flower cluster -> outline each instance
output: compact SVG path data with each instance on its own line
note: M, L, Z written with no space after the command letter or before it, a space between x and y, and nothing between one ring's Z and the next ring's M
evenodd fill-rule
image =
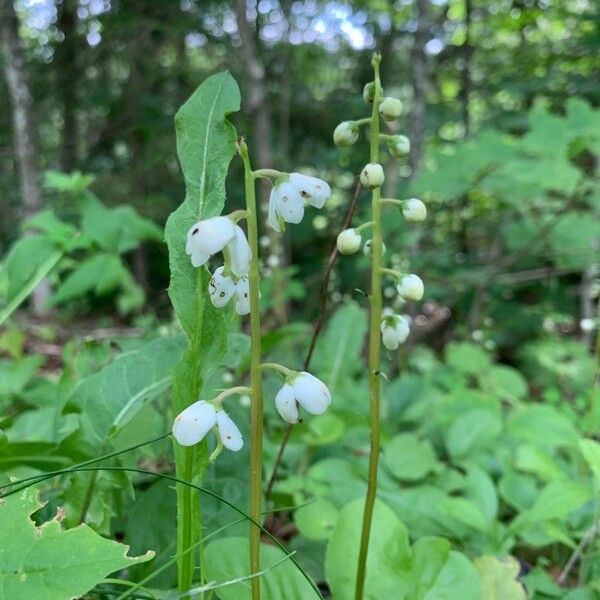
M382 317L380 329L384 346L390 350L396 350L410 335L410 319L407 315L394 314L389 310ZM337 235L337 248L340 254L347 255L356 254L362 245L365 256L372 257L372 239L367 239L363 245L361 231L373 226L372 221L356 227L345 229ZM421 278L414 274L403 274L391 269L381 268L382 272L397 279L397 291L400 302L417 301L422 300L424 293L424 285ZM425 204L417 198L402 200L376 197L381 205L390 205L399 207L405 220L409 223L423 222L428 214ZM334 131L333 138L335 144L339 146L348 146L356 143L359 137L360 126L370 123L370 118L353 121L345 121L339 124ZM360 173L360 182L363 187L374 190L380 188L385 180L385 173L382 165L377 162L370 162L364 166ZM410 141L406 136L379 134L379 141L386 142L389 154L396 158L407 156L410 151ZM402 114L402 103L397 99L390 97L379 98L377 110L383 121L395 121ZM375 102L376 90L375 82L370 82L364 87L363 96L366 103ZM385 255L385 244L382 243L382 255Z
M320 210L331 194L330 186L324 181L318 178L297 173L281 174L277 177L270 194L268 209L268 225L277 232L285 231L285 223L297 224L301 222L304 216L305 202Z

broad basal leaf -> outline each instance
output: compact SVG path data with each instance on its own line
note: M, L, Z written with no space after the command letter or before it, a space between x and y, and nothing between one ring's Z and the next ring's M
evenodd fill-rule
M0 600L37 599L68 600L82 596L110 574L138 563L149 560L153 557L153 551L134 558L126 556L128 547L102 537L84 524L69 530L63 530L58 517L38 527L29 517L42 506L30 488L0 501Z

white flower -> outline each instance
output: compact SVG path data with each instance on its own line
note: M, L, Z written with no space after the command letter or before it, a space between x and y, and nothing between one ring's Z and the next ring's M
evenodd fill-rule
M334 143L339 146L346 146L353 145L358 140L359 134L358 127L354 121L344 121L337 126L334 131L333 136Z
M331 189L328 183L323 180L318 178L297 173L290 173L289 178L289 182L299 191L301 195L308 203L316 208L321 209L324 205L325 201L331 196Z
M365 256L370 257L372 253L372 239L368 239L365 243L363 247L363 252ZM385 255L386 251L386 247L384 243L382 241L382 255Z
M172 430L173 435L180 445L185 446L191 446L201 441L216 424L216 411L213 404L201 400L194 403L185 409L175 418Z
M409 154L410 150L410 141L408 137L401 135L394 135L388 142L388 149L391 155L397 158L403 157Z
M309 373L305 372L299 372L285 383L276 395L275 402L277 410L283 419L291 423L296 423L298 420L298 413L297 402L301 406L308 412L316 415L324 413L331 403L331 395L326 385L320 380Z
M400 344L405 342L410 332L409 320L405 317L400 315L390 315L383 317L381 325L382 341L385 347L389 350L396 350Z
M385 179L383 168L380 163L369 163L362 169L360 176L360 181L363 186L373 189L381 186Z
M418 301L422 299L424 294L424 284L421 278L413 273L402 277L397 287L399 295L406 301Z
M236 297L235 310L238 315L246 315L250 313L249 284L248 278L244 277L238 281L235 287L235 295Z
M201 400L194 403L185 409L175 418L172 430L173 435L179 444L183 446L191 446L203 440L211 429L216 426L218 434L226 448L233 451L239 451L243 445L242 435L237 427L225 411L221 409L217 410L212 403Z
M251 254L250 248L243 230L230 219L223 216L216 216L196 223L188 230L186 246L186 254L190 255L192 264L195 268L201 266L207 262L210 256L227 248L231 261L231 270L238 277L244 276L248 271Z
M384 119L389 121L397 119L401 115L402 109L402 104L400 100L390 97L385 97L380 104L379 109L380 114Z
M243 437L238 427L224 410L220 410L216 412L216 422L219 435L224 446L231 451L239 451L243 446Z
M412 198L405 201L402 208L402 212L405 219L409 222L419 222L424 221L427 215L427 210L425 205L420 199Z
M358 251L360 247L362 239L360 233L353 228L350 228L342 231L338 234L336 244L339 252L344 255L351 255Z
M236 288L236 285L231 277L223 275L224 267L222 266L215 270L209 282L209 294L211 302L216 308L222 308L228 304L234 293Z

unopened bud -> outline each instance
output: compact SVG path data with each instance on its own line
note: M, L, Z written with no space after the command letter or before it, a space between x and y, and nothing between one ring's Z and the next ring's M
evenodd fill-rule
M370 257L372 253L372 239L368 239L365 243L363 247L363 252L365 256ZM384 243L382 241L382 255L385 255L386 251L386 247Z
M344 255L350 255L356 253L359 249L362 241L361 236L353 227L342 231L338 234L336 244L339 252Z
M418 301L422 299L424 294L424 285L422 279L418 276L414 274L410 274L403 277L397 287L399 295L406 301Z
M397 158L401 158L408 155L410 151L410 141L408 137L401 135L396 135L388 140L388 147L389 153L393 156Z
M359 134L358 127L354 121L343 121L335 129L333 135L334 143L339 146L349 146L354 144L358 140Z
M420 222L425 220L427 215L427 210L425 205L420 199L412 198L405 201L402 208L402 212L405 219L409 222Z
M395 98L389 97L385 97L381 102L379 108L379 112L383 119L388 121L392 121L396 119L401 115L402 111L402 105L401 101Z
M373 103L374 98L376 89L375 86L375 82L370 82L364 85L363 92L363 97L364 101L368 104Z
M360 181L363 186L373 189L381 186L385 179L383 168L379 163L368 163L363 169L360 175Z

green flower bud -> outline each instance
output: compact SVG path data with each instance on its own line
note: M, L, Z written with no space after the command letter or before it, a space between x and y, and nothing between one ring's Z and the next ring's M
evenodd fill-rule
M396 135L388 140L388 149L390 154L396 158L400 158L404 157L408 155L410 151L410 141L408 137L401 135Z
M390 97L385 97L382 101L379 107L379 112L383 119L390 121L397 119L401 115L402 111L402 104L400 100Z
M379 187L383 184L385 177L382 166L378 163L369 163L362 169L360 176L360 181L363 186L372 189Z
M403 202L402 212L405 219L409 222L421 222L425 220L427 215L427 210L425 205L420 199L412 198L407 200Z
M360 247L362 239L360 234L353 228L342 230L338 235L336 243L339 252L344 255L350 255L356 253Z
M333 141L338 146L349 146L354 144L358 140L359 134L359 129L354 121L343 121L335 129L333 135Z
M363 252L365 256L370 257L372 253L372 239L368 239L365 243L363 247ZM382 241L382 255L385 255L386 251L386 247L384 243Z
M363 98L366 104L372 104L375 96L375 82L369 82L364 86L363 93Z

